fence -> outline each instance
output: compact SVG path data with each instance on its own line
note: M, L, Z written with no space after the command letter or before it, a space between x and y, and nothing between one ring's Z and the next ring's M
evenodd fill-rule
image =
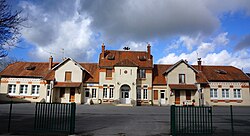
M173 105L172 107L171 105L171 134L173 135L192 134L200 134L198 135L205 134L210 134L213 132L212 119L212 107L189 107L177 106Z
M74 103L67 104L57 103L36 103L35 118L34 129L38 131L57 132L66 132L70 134L73 134L75 131L75 118L76 104Z

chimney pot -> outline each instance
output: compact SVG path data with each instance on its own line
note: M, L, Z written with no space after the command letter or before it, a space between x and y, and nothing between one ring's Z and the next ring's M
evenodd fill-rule
M148 59L151 59L151 45L148 43L147 47Z
M198 58L198 62L197 60L198 66L198 70L201 71L202 71L202 63L201 58Z
M102 44L102 58L103 60L105 56L104 51L105 53L105 46L103 42Z
M53 62L53 58L54 57L50 56L49 61L49 70L53 69L52 68Z

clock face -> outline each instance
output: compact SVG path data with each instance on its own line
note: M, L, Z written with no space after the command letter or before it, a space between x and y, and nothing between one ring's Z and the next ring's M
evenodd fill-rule
M124 70L124 74L127 74L127 70Z

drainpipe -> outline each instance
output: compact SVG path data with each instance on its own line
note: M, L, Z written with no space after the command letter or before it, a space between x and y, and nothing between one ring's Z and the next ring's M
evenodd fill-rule
M54 81L50 81L50 101L48 102L52 103L53 99L52 100L53 96L52 98L53 94L53 90L54 86L53 88L54 84Z

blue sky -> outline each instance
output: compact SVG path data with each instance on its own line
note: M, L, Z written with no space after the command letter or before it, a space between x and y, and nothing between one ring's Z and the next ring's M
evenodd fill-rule
M147 43L152 44L152 53L154 57L154 63L172 64L182 59L186 59L191 64L196 64L197 58L201 57L204 65L232 65L244 70L246 72L250 72L250 1L246 0L193 0L189 1L179 0L159 0L155 1L151 0L129 0L125 1L109 0L104 1L100 0L85 1L73 0L64 0L60 1L54 0L46 0L42 1L34 0L12 0L10 3L14 9L22 9L22 15L28 18L22 31L22 35L21 42L17 43L18 48L9 49L9 56L18 58L25 61L48 61L49 56L52 55L56 61L60 61L63 56L72 58L81 62L98 62L98 56L101 50L101 44L105 43L107 49L121 49L125 46L129 46L133 50L146 50Z

